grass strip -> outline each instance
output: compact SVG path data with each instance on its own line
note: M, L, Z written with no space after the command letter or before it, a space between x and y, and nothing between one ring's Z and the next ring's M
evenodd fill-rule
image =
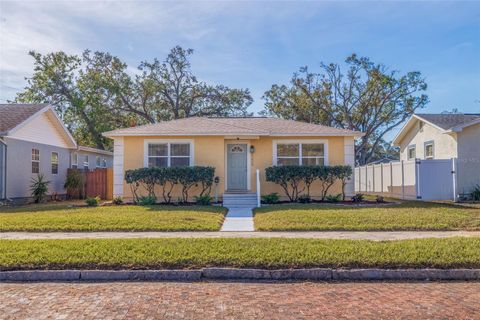
M219 230L223 222L226 209L221 207L215 207L187 206L183 207L169 206L133 206L129 205L121 206L109 206L86 208L79 208L55 205L40 205L3 209L0 213L0 231L56 232L75 231L215 231Z
M220 238L210 239L121 239L17 240L0 240L0 270L48 269L147 269L219 267L258 268L308 268L312 267L357 268L480 268L480 238L459 238L443 239L423 239L377 242L365 240L274 239L261 238L257 239Z

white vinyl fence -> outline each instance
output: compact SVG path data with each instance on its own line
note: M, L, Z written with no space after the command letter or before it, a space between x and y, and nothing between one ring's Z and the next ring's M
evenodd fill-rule
M355 192L359 193L374 194L404 199L439 200L456 200L456 159L436 160L418 160L400 161L382 164L368 165L355 168Z

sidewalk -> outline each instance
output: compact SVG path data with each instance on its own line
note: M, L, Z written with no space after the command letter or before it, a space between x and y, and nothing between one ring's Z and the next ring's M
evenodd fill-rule
M225 232L221 231L219 232L44 232L40 233L24 232L0 232L0 240L41 239L122 239L131 238L299 238L322 239L336 239L369 240L377 241L398 240L425 238L473 237L480 237L480 231L374 231L370 232L360 231L337 231L315 232L237 232L231 231Z

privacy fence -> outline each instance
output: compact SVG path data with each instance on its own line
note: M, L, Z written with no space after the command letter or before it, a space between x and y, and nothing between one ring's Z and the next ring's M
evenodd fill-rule
M416 200L455 200L456 190L456 159L436 160L418 160L414 160L393 162L382 164L367 165L355 168L355 189L356 193L374 194L396 198Z
M98 196L102 199L113 199L113 172L112 168L98 168L93 170L68 169L68 174L71 174L73 172L77 172L81 177L81 185L83 185L78 188L72 189L67 189L67 193L70 198L75 198L94 197Z

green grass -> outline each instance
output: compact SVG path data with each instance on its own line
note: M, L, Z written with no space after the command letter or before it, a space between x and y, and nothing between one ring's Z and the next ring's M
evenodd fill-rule
M268 231L319 231L324 230L379 231L384 230L388 231L395 230L480 230L480 209L469 208L445 204L409 201L396 205L367 207L314 204L302 205L274 205L255 209L255 226L257 230Z
M189 206L185 207L165 206L108 206L85 208L70 208L65 205L33 205L27 206L0 209L0 231L27 231L31 232L48 231L216 231L220 229L226 209L219 207L211 207Z
M0 270L38 269L132 269L197 268L214 266L221 267L264 268L344 267L349 268L369 267L390 268L480 268L480 238L421 239L379 242L361 240L278 239L253 239L223 238L207 239L203 238L189 239L110 239L94 240L90 239L60 240L0 240Z

